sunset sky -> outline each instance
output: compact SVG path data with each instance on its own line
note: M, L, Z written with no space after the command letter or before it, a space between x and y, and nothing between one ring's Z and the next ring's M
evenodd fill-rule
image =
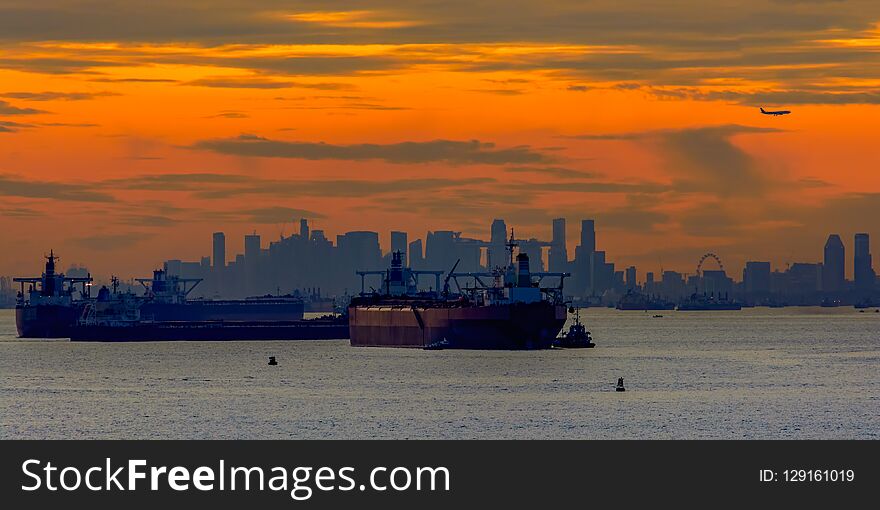
M242 235L255 230L267 241L295 232L293 221L304 215L331 237L348 230L379 230L385 250L390 229L423 238L427 230L450 229L486 239L492 218L504 218L520 237L550 238L550 219L565 216L572 255L581 218L596 218L598 244L618 266L638 265L639 271L672 269L691 273L702 252L717 252L737 278L745 260L770 260L777 269L792 261L818 262L828 233L840 233L847 248L847 274L851 275L852 234L870 232L874 251L880 251L880 2L831 0L612 1L556 0L385 1L165 0L142 1L0 0L0 275L39 273L42 254L52 248L62 256L62 266L85 264L97 275L143 276L168 257L195 260L210 253L211 232L225 230L230 254L242 251ZM761 116L758 107L793 110L785 117Z

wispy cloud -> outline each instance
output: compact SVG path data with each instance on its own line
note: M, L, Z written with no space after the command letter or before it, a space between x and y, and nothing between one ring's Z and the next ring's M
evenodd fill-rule
M408 141L390 144L366 144L338 145L316 142L277 141L253 135L242 135L236 138L197 141L191 148L236 156L303 159L312 160L351 160L356 161L379 160L391 163L406 164L441 162L451 164L487 164L492 165L542 163L549 162L554 158L526 146L499 148L489 142L438 140L419 142Z
M76 101L89 100L101 97L119 96L121 94L109 91L93 92L59 92L45 91L43 92L10 92L0 93L0 97L25 100L30 101L52 101L56 100L65 101Z
M0 115L33 115L47 113L46 111L32 108L22 108L14 106L5 101L0 100Z
M95 191L90 185L33 180L28 180L17 176L6 174L0 174L0 196L12 196L32 198L42 198L68 201L89 202L111 202L115 201L114 197L106 193Z

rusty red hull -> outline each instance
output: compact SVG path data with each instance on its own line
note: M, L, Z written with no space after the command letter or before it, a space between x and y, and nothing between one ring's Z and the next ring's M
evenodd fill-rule
M433 346L463 349L506 349L513 350L550 348L566 320L566 306L543 302L519 303L504 305L474 306L389 305L385 304L356 305L349 308L349 322L351 345L357 346L429 348Z

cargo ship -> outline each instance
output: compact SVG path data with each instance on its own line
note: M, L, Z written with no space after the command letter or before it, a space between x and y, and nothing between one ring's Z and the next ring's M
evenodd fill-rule
M141 317L146 320L163 321L208 321L227 320L250 321L287 321L304 319L304 301L295 295L277 296L268 295L229 300L211 299L189 299L188 296L202 280L195 278L182 278L175 275L168 275L165 270L155 270L151 279L142 278L136 280L146 288L140 310Z
M628 290L626 294L619 300L616 306L617 310L638 310L642 311L651 310L674 310L675 304L659 298L650 296L633 290Z
M726 297L694 293L687 299L681 302L675 309L679 311L716 311L741 310L742 306L739 302L730 300Z
M23 338L68 338L70 328L76 320L89 296L92 277L67 277L62 273L57 273L55 266L58 258L52 249L46 259L45 269L40 277L32 277L14 278L14 282L19 283L20 289L17 295L15 311L17 334Z
M552 347L567 318L567 310L563 301L562 286L567 273L530 273L528 254L518 253L515 266L513 253L515 245L512 234L508 244L510 263L507 267L479 273L455 273L455 265L447 276L441 292L418 292L417 287L418 275L426 273L433 274L439 283L440 271L415 271L402 265L401 253L392 254L391 268L385 271L359 271L362 281L367 274L378 274L384 276L383 286L380 292L364 293L352 299L348 309L351 346L423 348L428 349L544 349ZM545 277L557 277L558 286L542 288L539 283ZM458 285L458 278L472 278L473 287ZM454 294L450 292L449 283L453 278L459 291Z
M202 280L168 275L166 270L155 270L152 278L136 279L144 288L143 296L126 293L124 305L128 307L134 305L138 306L140 320L163 321L297 321L304 318L304 301L296 296L260 296L233 300L189 299L189 295ZM24 338L66 338L70 336L70 330L78 321L87 305L94 302L90 294L92 282L92 277L69 277L55 271L57 258L51 250L43 274L39 277L13 278L21 285L16 304L16 321L18 336ZM113 277L113 291L108 300L124 299L116 290L118 281Z
M119 293L114 285L113 293L106 286L99 289L97 298L85 304L81 316L69 330L69 336L72 341L128 342L149 341L185 341L294 340L347 339L349 331L347 316L327 315L311 319L225 320L221 319L177 320L157 320L143 315L144 306L141 302L142 298L130 292Z
M70 340L76 341L125 342L158 341L237 341L260 340L314 340L347 339L349 332L348 322L344 316L325 316L317 318L291 321L149 321L80 323L70 328Z

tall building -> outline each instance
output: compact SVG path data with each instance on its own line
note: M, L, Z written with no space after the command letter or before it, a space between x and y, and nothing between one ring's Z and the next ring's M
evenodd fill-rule
M822 290L826 292L839 292L844 289L845 279L845 248L838 234L830 234L827 240L824 249L824 260L822 272Z
M260 291L259 279L260 269L261 247L261 236L255 233L244 236L244 245L245 251L244 255L245 275L245 290L248 295L257 295Z
M637 278L637 270L635 266L629 266L626 270L625 276L626 276L625 280L626 288L629 290L635 289L638 285Z
M596 246L595 229L594 220L581 220L580 244L576 247L575 254L575 258L571 268L572 276L571 286L573 295L591 295L594 293L593 276L596 270L593 266L592 261Z
M854 237L854 279L856 288L860 290L868 290L872 289L875 283L875 275L872 264L872 257L870 251L870 246L869 235L866 233L857 233Z
M743 285L744 291L748 294L762 294L769 293L771 289L770 283L771 279L771 266L770 262L751 261L747 261L743 273Z
M405 267L409 265L407 254L408 242L408 237L406 232L396 231L392 231L390 240L391 246L391 254L400 251L402 255L402 261Z
M548 256L549 270L552 272L564 272L568 271L568 259L566 243L566 222L565 218L557 218L552 220L552 238Z
M594 220L582 220L582 224L580 241L580 246L584 247L588 253L596 252L596 243L595 224Z
M508 264L506 249L507 235L507 230L506 225L503 219L494 219L491 225L490 232L490 241L487 253L487 266L491 268L497 266L502 267Z
M309 229L308 220L305 218L300 218L300 235L303 240L308 240L310 236L309 233Z
M225 234L222 232L215 232L213 235L213 266L216 270L220 270L226 266L226 249Z
M414 269L425 269L424 261L422 239L417 239L408 244L409 256L409 264Z

